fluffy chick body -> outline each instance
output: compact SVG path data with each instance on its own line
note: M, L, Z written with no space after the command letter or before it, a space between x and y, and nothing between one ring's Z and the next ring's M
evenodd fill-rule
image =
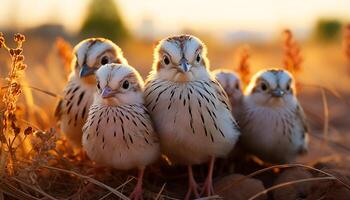
M243 102L242 114L240 119L242 132L241 139L243 146L264 160L273 163L284 163L293 162L296 156L307 151L308 139L308 130L304 113L295 95L295 90L294 81L291 75L287 72L283 70L277 70L273 69L259 72L253 78L247 89ZM277 91L281 93L276 96L269 94Z
M75 147L79 148L81 147L82 127L86 121L89 110L94 98L94 94L96 90L96 83L93 71L94 72L103 64L114 62L117 63L127 63L119 47L107 39L101 38L90 38L80 42L80 43L76 45L73 51L74 56L72 62L72 71L69 77L68 82L64 89L63 99L58 104L56 108L55 115L60 122L60 126L62 131L68 139L69 143ZM83 71L88 73L82 73Z
M125 170L135 168L141 169L153 162L159 157L160 153L158 138L154 131L150 117L146 108L143 104L143 100L142 89L143 85L142 80L138 73L131 67L122 65L110 64L101 67L97 72L98 84L99 90L96 95L93 104L90 109L88 118L83 128L83 135L82 139L83 147L89 157L98 163L118 169ZM117 91L112 95L104 98L105 92L102 88L112 87L112 91ZM130 85L128 89L122 89L122 85L127 80Z
M238 119L240 114L240 110L242 105L243 97L243 93L242 88L241 81L238 75L233 71L229 70L217 69L212 72L216 79L218 81L225 91L230 101L232 109L232 114L234 115L235 119Z
M237 127L228 106L223 98L225 94L220 92L220 87L217 82L208 79L194 82L176 84L170 81L161 81L157 80L149 82L146 94L147 104L153 118L156 127L160 135L162 151L175 163L188 165L199 164L206 162L210 159L210 156L219 157L225 157L232 149L238 137Z
M155 57L153 69L147 81L145 92L146 105L150 112L155 125L156 129L160 136L162 151L175 163L187 165L198 164L206 162L212 157L223 157L227 156L234 146L239 135L237 124L231 113L231 109L226 94L215 78L211 76L208 70L209 64L206 55L206 48L201 41L193 36L184 35L167 38L161 41L155 50ZM179 62L187 62L187 64L181 63ZM190 69L187 68L191 65Z

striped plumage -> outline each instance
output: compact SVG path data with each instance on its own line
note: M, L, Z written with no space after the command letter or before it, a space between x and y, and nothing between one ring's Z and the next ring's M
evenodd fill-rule
M150 75L146 84L145 95L146 105L149 110L156 129L160 136L161 146L162 152L166 154L173 163L188 165L190 186L186 199L193 191L197 197L196 188L192 175L191 165L204 163L210 161L210 166L212 166L216 157L223 157L227 156L234 146L239 135L238 127L232 115L229 101L225 92L216 80L209 74L209 65L206 55L206 47L197 37L186 35L171 37L161 40L154 52L154 59L153 70ZM211 182L211 178L212 167L211 167L204 189L208 195L212 193Z
M230 70L218 69L212 72L214 75L217 81L218 81L225 91L230 101L234 117L237 119L239 116L240 109L242 105L243 97L243 93L242 88L241 81L238 75L234 72Z
M146 108L143 104L143 82L141 77L136 70L127 65L119 64L108 64L102 66L96 73L98 93L97 91L94 101L90 109L88 118L83 128L83 135L82 139L83 149L86 151L89 158L100 164L118 169L126 170L134 168L138 168L141 174L139 178L138 183L132 195L136 199L141 197L142 193L142 177L144 168L153 162L159 157L160 153L158 138L153 129L151 120L148 112Z
M97 69L103 64L115 62L116 63L127 63L119 47L109 40L101 38L92 38L81 41L78 45L76 45L73 51L74 57L72 63L72 71L69 77L68 83L64 89L63 99L58 104L56 108L55 115L60 122L61 129L67 138L70 144L80 149L81 145L82 127L87 117L90 105L92 104L93 99L93 95L96 90L94 72Z
M273 163L285 163L292 162L298 154L307 152L308 136L308 130L303 110L298 101L295 95L295 84L292 75L286 71L277 69L271 69L258 72L252 79L247 88L243 103L243 110L240 122L242 133L241 140L244 147L248 150L264 160Z
M184 83L175 83L171 81L163 80L152 80L147 83L145 93L146 101L146 105L150 112L154 121L156 127L160 134L162 150L171 160L174 163L186 165L200 164L208 161L210 156L220 157L224 157L230 152L234 145L238 134L236 132L237 128L236 123L230 112L229 103L226 98L226 94L224 94L217 82L213 80L201 81L201 80Z

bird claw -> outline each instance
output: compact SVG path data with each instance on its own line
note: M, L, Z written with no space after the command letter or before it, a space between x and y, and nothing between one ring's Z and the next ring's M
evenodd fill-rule
M214 195L214 191L212 183L212 180L208 178L207 178L205 182L204 183L203 188L201 192L200 196L203 196L205 194L206 196L210 196Z
M193 180L192 182L191 180L189 186L188 191L185 197L185 200L189 200L192 194L196 195L195 196L195 198L199 198L200 196L197 189L199 188L196 182Z
M130 194L129 198L133 200L143 200L142 193L142 188L140 187L135 187L135 188L131 194Z

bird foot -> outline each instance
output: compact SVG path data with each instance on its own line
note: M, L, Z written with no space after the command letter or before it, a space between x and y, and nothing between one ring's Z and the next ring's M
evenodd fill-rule
M143 200L143 196L142 195L143 191L142 188L142 183L144 172L144 168L140 168L139 171L137 182L137 183L133 191L130 195L129 198L133 200Z
M212 183L212 179L208 177L205 181L200 195L201 196L203 195L210 196L214 195L214 191Z
M130 194L129 198L133 200L143 200L142 194L143 190L142 192L142 187L141 187L137 185L134 189L132 193Z
M199 188L197 184L194 179L191 180L190 178L188 191L185 197L185 200L189 200L192 194L194 194L195 198L199 198L200 196L198 192L198 188Z

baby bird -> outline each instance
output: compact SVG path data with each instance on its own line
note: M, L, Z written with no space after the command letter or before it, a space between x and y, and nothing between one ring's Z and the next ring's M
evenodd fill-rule
M249 151L262 159L271 163L288 163L293 161L298 154L306 152L308 144L308 130L303 110L296 97L296 91L294 79L290 73L281 69L269 69L258 72L252 79L245 92L246 96L244 97L243 106L241 125L242 134L241 139L243 146Z
M126 170L138 167L139 173L137 184L129 198L138 199L142 198L142 181L145 167L155 161L160 155L160 149L157 135L154 131L150 117L144 104L143 95L143 82L141 77L137 71L132 67L124 64L104 64L96 73L97 85L97 91L93 103L90 108L88 118L83 128L82 145L89 158L102 165L109 166L117 169Z
M197 185L193 177L192 169L192 165L199 164L210 161L208 175L204 184L204 188L202 192L209 196L213 193L212 182L212 177L214 162L216 157L226 157L234 146L240 133L235 120L232 115L229 101L225 92L218 82L209 74L209 63L206 56L207 50L204 44L196 37L189 35L180 35L166 38L160 41L154 51L154 58L153 69L149 76L146 84L145 95L146 105L152 117L156 130L159 134L162 152L174 163L188 166L189 182L189 189L185 198L188 200L193 192L198 198Z
M233 114L236 119L238 118L239 112L243 98L243 94L242 90L241 81L238 75L234 72L230 70L217 69L219 70L215 70L212 72L215 76L217 80L226 92L231 103L231 106L233 110Z
M96 84L94 72L103 64L112 63L127 63L120 48L109 40L102 38L92 38L81 41L78 45L76 45L73 51L74 57L71 65L72 71L69 77L69 81L64 89L64 97L58 104L56 108L55 115L60 122L61 130L66 136L70 144L77 149L81 148L82 127L86 120L88 112L93 100L93 95L96 89Z

